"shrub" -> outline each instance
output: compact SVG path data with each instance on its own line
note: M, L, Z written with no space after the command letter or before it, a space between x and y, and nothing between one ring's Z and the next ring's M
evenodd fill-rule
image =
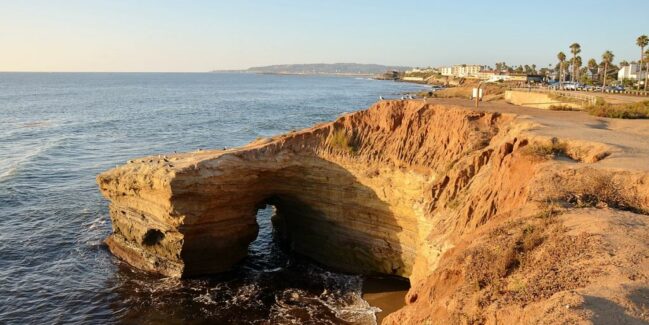
M580 110L576 108L569 105L564 104L560 104L554 105L555 104L549 106L550 111L551 110L560 111L577 111Z
M330 138L329 142L331 147L339 151L351 154L355 153L357 149L352 140L352 137L348 135L344 129L340 129L334 131Z
M587 106L586 109L590 115L601 117L629 119L645 119L649 118L649 101L638 102L634 103L615 105L607 103L602 100L598 100L594 105Z
M584 106L588 104L588 100L572 97L559 93L550 92L548 95L549 98L552 99L563 102L573 103ZM598 101L602 98L597 97ZM558 104L561 105L563 104Z
M567 143L560 141L554 137L551 141L545 143L537 142L527 146L523 149L523 153L530 155L541 157L549 157L564 156L569 157L567 153L568 147Z
M640 198L633 194L626 192L624 184L620 181L615 179L610 175L603 173L593 173L586 176L578 187L567 193L563 196L562 200L571 206L577 208L596 207L600 208L607 207L634 212L640 214L646 214L649 212L644 209Z

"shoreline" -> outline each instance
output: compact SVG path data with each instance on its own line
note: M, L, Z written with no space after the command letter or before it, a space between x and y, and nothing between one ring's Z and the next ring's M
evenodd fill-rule
M405 306L405 297L410 287L409 281L405 278L373 276L367 276L363 278L362 294L362 298L370 304L370 306L380 308L381 312L375 313L377 324L381 324L382 320L391 313L396 311Z

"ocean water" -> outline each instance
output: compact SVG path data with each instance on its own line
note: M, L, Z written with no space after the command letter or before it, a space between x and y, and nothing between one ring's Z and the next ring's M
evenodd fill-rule
M119 323L146 324L339 324L344 323L371 324L378 309L361 298L362 277L355 275L337 273L281 250L273 239L270 207L259 211L260 235L250 246L248 258L228 274L184 280L164 278L135 270L113 257L101 242L111 232L107 204L98 192L94 177L100 172L135 157L166 152L238 146L260 137L270 136L334 119L342 113L365 108L381 97L399 97L402 92L420 89L418 85L352 78L239 74L89 73L0 73L0 324L96 324Z

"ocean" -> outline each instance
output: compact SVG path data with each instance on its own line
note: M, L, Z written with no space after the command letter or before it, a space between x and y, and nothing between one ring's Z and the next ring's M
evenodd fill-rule
M260 137L268 137L333 119L343 113L366 108L380 97L400 97L403 92L422 89L420 85L358 78L211 73L0 73L0 324L98 324L121 323L144 324L345 324L373 324L378 308L361 299L362 276L337 273L281 249L273 238L270 207L259 211L257 218L260 225L259 237L250 245L248 258L227 274L183 280L160 277L133 269L110 254L101 241L111 232L107 201L102 198L94 181L98 173L136 157L167 152L238 146Z

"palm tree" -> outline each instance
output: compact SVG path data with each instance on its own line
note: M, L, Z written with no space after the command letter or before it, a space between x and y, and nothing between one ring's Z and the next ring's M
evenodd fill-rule
M636 39L636 43L641 49L641 54L640 59L638 63L638 76L642 70L642 64L644 57L644 49L648 44L649 46L649 37L646 35L641 35ZM640 88L640 86L638 82L638 91Z
M575 42L576 43L571 44L570 47L571 52L573 55L573 61L572 59L573 66L571 79L574 83L575 80L576 72L577 69L575 67L574 63L578 54L581 52L581 48L580 44Z
M606 80L608 72L608 65L612 63L614 58L614 54L611 51L607 50L602 56L602 62L604 63L603 80L602 92L604 92L604 88L606 87Z
M575 56L572 61L574 73L573 81L579 80L579 69L581 68L582 64L582 60L581 56Z
M597 72L598 66L598 65L595 59L594 58L590 58L587 63L587 67L590 72L590 75L588 76L595 77L595 73L593 73L593 71ZM591 78L592 81L595 81L595 78Z
M562 80L563 69L563 65L566 58L566 57L565 53L561 52L560 51L557 55L557 59L559 60L559 88L562 88L562 84L563 78Z
M645 80L644 87L644 91L647 91L647 85L649 81L649 48L644 54L644 61L646 65Z

